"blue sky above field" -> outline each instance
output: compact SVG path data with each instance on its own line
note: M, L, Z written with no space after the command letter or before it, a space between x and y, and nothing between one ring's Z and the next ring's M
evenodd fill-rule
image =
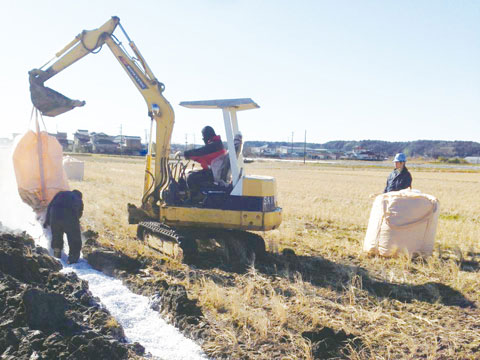
M239 113L240 126L246 140L292 141L302 141L307 129L307 141L319 143L337 139L351 140L374 139L393 141L432 139L480 141L477 130L480 114L480 1L228 1L224 0L186 1L21 1L2 1L0 20L2 39L0 105L0 137L28 129L31 109L27 71L42 65L83 30L96 29L113 15L119 16L122 24L144 56L158 79L166 84L165 96L173 105L176 115L173 142L200 142L200 129L210 123L223 135L223 122L220 110L191 110L178 106L180 101L250 97L260 105L260 109ZM88 56L48 81L46 85L74 99L86 100L87 105L55 118L44 118L49 132L64 131L71 133L80 128L115 135L120 133L144 137L150 123L144 101L106 46L99 54ZM118 29L116 33L126 43Z

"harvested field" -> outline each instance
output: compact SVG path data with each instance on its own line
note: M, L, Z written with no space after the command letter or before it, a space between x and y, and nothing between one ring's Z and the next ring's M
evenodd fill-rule
M434 255L427 259L411 260L403 257L392 259L364 256L361 249L373 199L368 196L383 190L389 170L374 167L266 162L255 162L247 165L247 173L274 176L278 182L279 203L283 208L283 222L280 229L263 234L269 251L268 256L244 273L233 273L216 263L180 264L163 259L135 239L136 227L127 224L127 202L139 204L143 182L143 161L129 158L89 156L81 159L85 161L85 181L70 184L84 193L85 211L82 221L84 230L90 229L99 233L99 241L149 265L149 276L185 286L189 297L197 301L213 336L208 336L201 347L213 358L278 359L348 358L357 359L425 358L430 359L472 359L480 357L480 275L480 200L478 194L480 175L478 168L460 172L422 168L409 164L415 188L439 198L441 209Z

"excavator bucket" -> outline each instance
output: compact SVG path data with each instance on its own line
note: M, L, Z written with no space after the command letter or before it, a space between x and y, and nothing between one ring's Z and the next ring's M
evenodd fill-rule
M63 113L71 110L76 107L84 106L86 101L72 100L52 89L44 86L44 81L34 73L32 71L29 75L31 98L33 105L45 116L54 117Z

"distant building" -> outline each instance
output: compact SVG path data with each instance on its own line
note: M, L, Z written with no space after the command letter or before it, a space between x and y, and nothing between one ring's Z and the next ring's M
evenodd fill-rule
M118 146L119 151L123 154L138 155L142 150L142 148L141 137L137 136L118 135L113 138L113 142L115 142Z
M385 158L381 155L376 153L370 150L364 149L359 147L355 147L353 151L345 153L346 154L340 158L344 159L353 160L376 161L379 161L384 159Z
M334 160L338 157L337 153L330 151L332 150L324 149L311 149L310 153L307 150L307 155L309 155L312 159L329 160Z
M468 163L473 164L480 164L480 157L465 157L465 159Z
M92 145L92 152L97 153L104 153L113 154L118 153L119 145L113 141L113 137L106 134L102 132L98 133L92 132L90 135L90 141Z
M283 156L303 157L305 153L306 158L321 160L336 159L336 155L328 149L317 148L303 147L304 146L297 147L285 146L281 146L277 148L277 152Z
M248 152L249 152L253 155L261 155L264 150L268 148L268 145L262 145L264 146L256 147L248 147Z
M267 147L263 149L262 149L260 154L263 156L268 157L280 157L280 153L278 150L278 148L271 148Z
M73 148L73 152L91 152L92 150L92 145L90 141L90 135L88 130L83 130L79 129L74 133Z
M102 132L97 133L79 129L74 134L73 146L74 152L104 153L107 154L122 154L139 155L146 152L146 148L141 142L141 137L124 135L112 136Z
M48 134L56 138L60 144L61 144L64 151L67 151L69 146L69 143L67 137L67 133L65 132L57 132L56 134L50 133Z
M366 150L361 150L357 152L354 152L356 159L361 160L369 160L371 161L382 160L382 156L373 152L374 151Z

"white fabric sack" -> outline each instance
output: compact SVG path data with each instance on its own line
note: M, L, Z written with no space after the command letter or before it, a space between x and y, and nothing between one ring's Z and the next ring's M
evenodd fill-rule
M68 179L70 180L83 181L84 175L84 162L69 156L65 156L63 159L63 166L66 173Z
M440 206L438 200L434 197L415 190L407 190L395 191L379 195L375 199L371 211L369 222L363 246L364 251L371 254L378 254L384 256L394 256L401 252L411 256L416 255L429 256L433 252L435 236Z
M13 162L19 194L23 201L33 208L32 209L38 213L44 210L56 194L60 191L69 190L68 181L62 165L63 152L62 147L56 138L43 131L39 133L29 130L17 141L13 154Z

